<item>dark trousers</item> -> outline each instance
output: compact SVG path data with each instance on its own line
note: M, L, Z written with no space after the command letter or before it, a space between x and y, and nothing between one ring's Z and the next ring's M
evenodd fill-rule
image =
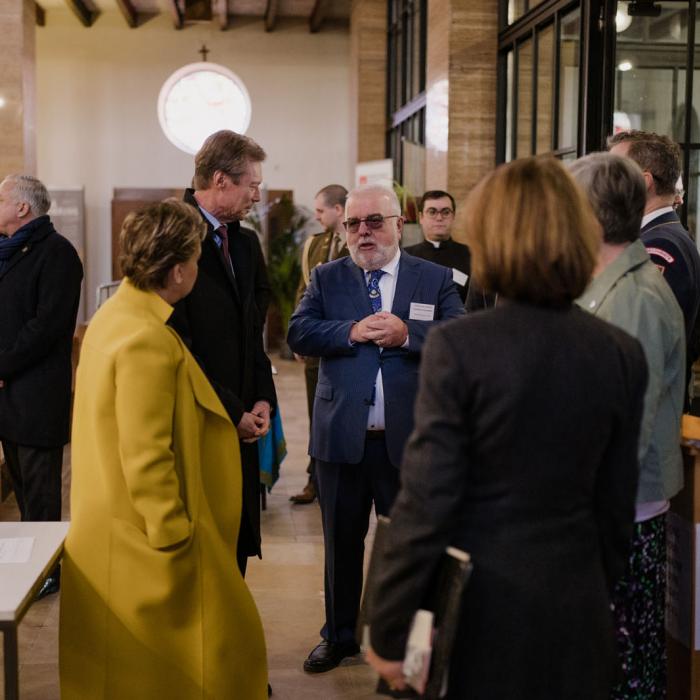
M21 445L3 439L2 446L5 458L20 511L22 521L61 521L61 486L63 447L51 448L41 448Z
M368 530L372 501L377 515L387 515L399 489L399 471L389 461L384 438L366 439L362 461L358 464L331 463L316 460L316 471L324 534L325 556L325 600L326 622L321 631L321 637L332 642L348 642L354 640L362 588L363 573L364 541Z
M307 399L307 404L309 420L309 431L311 434L311 428L316 387L317 386L319 370L319 358L306 358L305 363L305 375ZM309 477L309 481L315 484L316 480L315 475L314 459L310 458L307 470Z

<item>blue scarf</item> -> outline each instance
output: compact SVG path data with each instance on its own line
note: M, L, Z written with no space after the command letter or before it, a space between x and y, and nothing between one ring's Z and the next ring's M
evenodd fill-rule
M18 229L11 237L0 237L0 273L2 273L13 256L26 245L27 241L31 238L37 228L45 223L49 217L45 215L36 218L27 224Z

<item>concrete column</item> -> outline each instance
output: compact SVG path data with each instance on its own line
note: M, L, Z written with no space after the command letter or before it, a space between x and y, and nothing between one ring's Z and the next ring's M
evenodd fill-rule
M382 0L353 0L351 11L350 29L351 33L351 97L350 104L354 114L351 123L351 144L355 158L355 162L385 158L386 129L387 51L387 4Z
M0 51L0 124L0 179L10 172L36 174L36 146L35 127L36 123L35 70L35 24L36 12L33 0L0 0L0 25L3 29L2 51Z
M498 3L493 0L430 0L428 7L427 65L426 74L426 188L431 189L445 189L454 195L457 200L461 200L483 175L494 167L496 152L496 106Z

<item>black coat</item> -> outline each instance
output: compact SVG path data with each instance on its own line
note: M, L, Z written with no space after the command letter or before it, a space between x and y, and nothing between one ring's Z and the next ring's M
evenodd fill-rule
M401 659L410 618L422 602L441 552L450 543L471 553L475 569L466 592L451 670L449 698L477 700L607 700L618 665L609 594L626 564L633 527L638 474L637 445L647 369L640 344L625 333L577 308L549 309L504 302L497 308L443 324L430 334L423 353L415 428L405 451L401 474L401 489L393 509L386 554L381 564L371 623L371 645L382 657Z
M244 411L250 411L257 400L266 400L275 408L276 398L270 362L263 349L262 330L263 320L269 298L269 288L263 254L256 234L234 222L228 224L229 250L235 273L235 281L214 239L211 225L207 221L208 233L202 245L198 276L192 292L177 304L169 323L185 341L214 387L234 424L238 424ZM243 517L248 521L241 528L242 546L249 555L260 554L260 484L257 445L241 443L243 467ZM187 189L184 200L196 207L192 191Z
M72 342L80 297L83 268L78 255L71 243L56 232L48 216L41 216L30 223L34 230L26 245L11 258L0 274L0 379L6 384L0 390L0 438L28 446L46 448L60 447L69 441L69 430L72 372L71 364Z
M469 247L451 239L442 242L437 249L432 243L426 240L415 245L404 248L407 253L446 267L457 269L467 275L467 280L465 285L454 284L463 303L465 302L469 285L469 279L471 272L471 260Z
M652 261L661 271L674 294L683 312L685 323L687 352L686 357L689 366L699 357L700 351L696 330L700 305L700 255L693 240L682 225L675 212L667 212L654 219L641 229L640 237Z

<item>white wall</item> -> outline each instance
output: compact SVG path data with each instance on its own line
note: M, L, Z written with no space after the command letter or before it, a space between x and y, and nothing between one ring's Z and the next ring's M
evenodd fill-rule
M136 29L129 29L117 10L103 13L92 28L83 28L67 9L48 9L46 27L37 29L38 151L38 176L50 187L85 185L87 238L87 298L89 311L94 310L94 289L111 278L111 237L110 204L113 187L186 187L192 178L193 158L173 147L161 131L157 116L157 97L163 81L181 65L202 60L197 51L204 42L211 51L208 59L231 68L245 83L252 100L252 122L247 133L264 147L269 157L263 167L265 183L272 189L293 189L296 203L312 206L314 194L321 187L332 182L350 185L354 163L350 149L349 80L349 31L333 27L311 35L304 23L285 21L272 33L264 33L261 20L234 18L230 29L224 32L205 24L175 31L170 16L164 13Z

